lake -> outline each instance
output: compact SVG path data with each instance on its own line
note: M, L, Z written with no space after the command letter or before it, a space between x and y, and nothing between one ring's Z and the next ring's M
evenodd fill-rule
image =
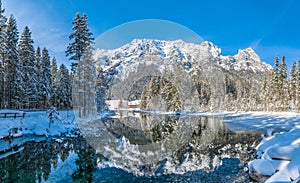
M68 137L23 137L12 139L0 140L0 146L12 146L0 152L0 176L1 182L249 182L249 177L247 173L247 162L253 159L253 149L260 138L261 133L235 133L227 129L222 122L222 116L216 117L204 117L184 115L136 114L120 111L111 117L79 124L83 137L72 138Z

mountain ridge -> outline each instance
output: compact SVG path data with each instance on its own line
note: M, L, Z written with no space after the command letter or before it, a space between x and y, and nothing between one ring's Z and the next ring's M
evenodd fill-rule
M140 59L147 55L154 55L163 58L177 57L179 59L183 62L187 62L187 64L192 64L198 61L206 61L208 60L216 63L226 70L230 71L234 70L239 71L250 71L254 73L263 72L271 72L272 66L262 61L258 54L251 48L241 49L238 50L238 53L232 56L229 55L223 56L221 48L211 42L207 41L202 42L199 44L191 43L187 43L181 40L168 41L151 39L133 39L130 43L126 44L119 48L112 50L96 49L96 59L99 60L100 59L103 64L104 68L115 64L112 64L118 60L122 60L122 62L131 62L136 59Z

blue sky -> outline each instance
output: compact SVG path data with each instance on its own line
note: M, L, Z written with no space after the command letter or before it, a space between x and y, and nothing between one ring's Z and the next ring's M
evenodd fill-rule
M77 12L86 12L89 18L90 27L96 38L103 33L121 24L132 21L144 19L160 19L174 22L189 28L204 39L212 42L217 45L222 49L223 55L235 55L239 49L251 47L259 54L264 61L273 64L274 57L277 55L281 56L285 55L288 63L300 59L300 1L294 0L278 1L280 0L219 0L203 1L199 0L171 1L153 0L149 1L137 0L123 1L125 0L108 0L104 1L98 0L2 0L3 5L6 10L5 15L14 14L17 20L20 33L26 24L30 27L36 46L45 46L49 49L52 56L56 56L60 62L65 62L68 66L70 63L64 55L68 42L68 37L71 32L72 20Z

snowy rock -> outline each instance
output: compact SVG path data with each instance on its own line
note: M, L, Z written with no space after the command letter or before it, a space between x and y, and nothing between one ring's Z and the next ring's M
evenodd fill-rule
M300 149L299 145L300 139L300 132L298 128L294 128L288 132L281 133L279 134L275 134L271 137L265 138L257 147L258 154L262 154L261 159L252 160L249 164L250 176L255 180L261 182L292 182L293 180L297 180L300 176ZM266 176L270 176L267 180Z
M272 147L268 149L266 153L273 159L286 160L290 161L291 160L296 157L300 154L300 147L298 146L275 146L277 147Z
M267 180L264 182L268 183L281 182L291 182L290 176L289 176L288 172L284 171L280 171L276 173Z
M249 163L249 167L250 175L253 174L257 175L257 174L265 176L270 176L274 174L278 168L280 163L282 162L278 161L275 161L262 159L258 159Z

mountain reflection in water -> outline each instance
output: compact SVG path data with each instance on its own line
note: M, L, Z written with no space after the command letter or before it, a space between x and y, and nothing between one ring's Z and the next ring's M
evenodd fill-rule
M253 144L259 139L260 134L235 133L228 130L222 123L222 118L202 117L196 116L148 115L140 114L136 116L123 115L81 124L80 129L85 138L51 138L40 141L30 141L9 150L13 151L20 148L20 152L0 158L0 182L57 182L61 181L70 182L120 182L121 179L125 182L167 182L173 180L177 182L204 182L225 181L229 182L236 181L242 182L249 180L245 168L245 163L252 158ZM0 156L8 152L0 152Z

